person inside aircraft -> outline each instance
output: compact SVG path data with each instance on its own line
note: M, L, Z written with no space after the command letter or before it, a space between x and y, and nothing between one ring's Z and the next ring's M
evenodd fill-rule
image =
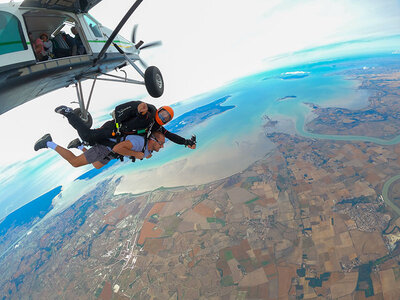
M60 32L60 33L56 35L53 39L54 46L54 54L56 58L60 58L64 57L71 56L71 49L69 45L66 41L68 38L65 32ZM71 37L70 37L71 39L73 38Z
M39 61L45 61L49 58L45 50L43 41L40 36L39 38L37 38L34 44L35 52L37 57Z
M69 53L68 57L69 56L73 55L72 56L76 55L77 51L77 46L74 38L70 35L62 31L61 34L61 35L63 39L67 44L69 48Z
M49 40L48 35L46 33L42 33L40 36L40 38L43 42L44 50L46 54L49 58L54 58L53 48L53 44L51 40Z
M44 50L43 42L39 38L35 40L33 36L32 32L28 32L28 34L29 40L31 44L37 61L42 61L47 60L48 56L47 58L45 51Z
M76 27L72 27L71 30L75 37L74 38L75 44L77 48L76 51L78 52L75 54L79 55L86 54L86 50L81 39L77 28Z

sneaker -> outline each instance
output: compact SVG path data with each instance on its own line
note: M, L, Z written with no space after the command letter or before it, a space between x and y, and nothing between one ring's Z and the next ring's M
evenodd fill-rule
M52 138L50 134L46 134L42 137L35 143L34 148L35 151L38 151L39 149L48 148L47 146L47 142L52 141Z
M82 142L78 139L80 138L77 138L73 140L68 144L67 148L69 149L73 148L77 148L82 145Z
M64 105L62 105L58 107L55 110L55 112L63 115L66 116L72 113L73 113L73 109Z

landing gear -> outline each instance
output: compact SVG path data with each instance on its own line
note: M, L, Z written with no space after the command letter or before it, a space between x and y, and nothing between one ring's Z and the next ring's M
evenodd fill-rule
M83 92L80 79L75 84L79 106L80 107L73 110L74 114L81 118L85 124L89 129L93 124L93 119L89 112L88 112L90 101L92 96L96 81L97 77L95 77L93 82L88 100L85 107L85 104Z
M73 113L78 116L78 117L82 119L82 120L88 128L92 128L91 127L93 124L93 119L90 113L88 111L87 113L87 117L85 118L83 117L83 113L82 113L80 108L77 108L73 110Z
M126 62L130 64L144 79L144 81L138 81L120 77L113 75L107 75L119 79L118 81L126 82L126 83L143 84L145 85L149 95L155 98L159 98L163 94L164 90L164 83L163 78L160 71L157 67L153 66L147 67L146 63L138 56L135 58L130 58L117 44L113 43L114 47L125 57ZM135 63L135 61L140 62L143 66L146 69L144 73ZM110 78L105 80L111 80ZM114 80L112 81L116 81L118 80Z
M164 82L160 71L157 67L153 66L149 66L146 70L144 75L145 85L148 92L152 97L157 98L161 96L163 94L164 90Z

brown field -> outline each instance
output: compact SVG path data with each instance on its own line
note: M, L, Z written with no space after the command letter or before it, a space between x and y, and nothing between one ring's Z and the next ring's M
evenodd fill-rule
M150 253L155 254L164 249L163 243L163 239L150 239L148 240L147 240L144 246L144 250Z
M379 275L377 273L373 272L371 274L372 283L373 283L374 294L377 294L382 293L382 286Z
M382 239L381 235L377 232L363 232L356 230L352 230L350 233L357 253L361 260L365 261L377 259L387 254L387 250Z
M114 296L113 300L129 300L130 298L126 296L119 293L119 294L114 295Z
M290 265L286 266L279 266L277 267L278 275L278 284L279 288L278 295L279 299L286 299L288 296L289 291L291 286L291 282L292 278L297 276L296 271L297 267L294 265Z
M358 278L358 272L349 272L351 273L346 273L344 274L344 278L337 281L333 284L331 286L331 294L334 299L345 296L350 294L355 290Z
M111 300L113 292L112 291L112 287L110 283L108 282L106 282L104 287L98 299L101 300Z
M341 280L344 279L344 273L340 272L332 272L330 277L327 282L323 282L323 286L327 286L328 287Z
M161 217L173 215L178 212L182 212L188 208L192 207L192 202L189 197L183 199L180 197L177 199L175 199L171 202L166 203L166 204L160 213L159 213Z
M236 284L240 282L244 276L240 269L238 268L239 262L234 258L229 260L228 259L227 263L231 271L232 275L233 282ZM263 279L265 276L265 274L263 274Z
M104 220L105 224L114 225L116 225L119 221L123 219L129 215L129 212L126 206L124 205L121 206L114 209L104 216Z
M385 299L396 299L396 300L400 298L400 287L398 283L396 283L395 276L392 268L387 270L384 270L379 272L380 279L382 284L382 289ZM397 294L397 299L392 297Z
M228 195L232 203L237 204L244 203L257 197L256 196L256 195L251 193L246 190L242 188L234 187L234 188L227 190Z
M276 265L273 263L271 263L263 267L264 271L267 276L269 276L273 275L277 273Z
M341 269L339 262L337 258L337 254L335 252L331 252L329 256L329 260L324 263L325 270L323 271L331 272L340 271ZM322 270L321 271L322 273Z
M376 185L382 181L382 179L377 175L376 174L376 173L369 172L367 176L366 175L366 180L373 185Z
M246 291L246 295L243 299L269 299L267 295L268 295L268 284L266 283L261 285L252 287L239 287L239 290L242 291ZM241 299L243 298L239 298L239 297L235 299ZM221 298L224 299L230 299L228 298Z
M192 258L194 258L200 250L201 249L199 245L196 245L196 247L195 245L191 251L189 251L189 256Z
M268 280L266 275L264 272L263 268L259 268L245 275L241 281L239 283L239 287L252 287L260 285L268 282Z
M194 223L189 222L185 221L181 221L183 222L180 222L178 226L177 231L182 233L183 232L193 231L194 229Z
M307 282L305 282L303 286L304 288L304 299L316 299L317 296L314 289L313 288L309 286Z
M244 260L249 258L247 251L251 249L247 239L243 240L242 240L239 245L232 247L232 252L235 258L239 260Z
M147 238L156 238L161 236L162 232L163 231L159 228L156 228L155 230L156 225L147 221L145 221L141 229L139 239L137 243L141 245L143 245Z
M229 250L225 248L219 251L219 258L216 263L216 266L217 270L221 270L222 272L223 277L225 277L231 275L231 271L226 261L225 256L225 251Z
M182 215L184 222L188 223L192 223L200 225L202 229L210 229L210 224L208 223L206 218L202 216L190 209L183 214Z
M157 204L156 202L149 212L146 217L146 218L152 216L150 215L159 214L163 207L165 206L166 202L158 202Z
M200 203L194 207L193 210L194 211L200 215L204 217L213 217L214 215L214 214L213 210L204 204L202 203Z

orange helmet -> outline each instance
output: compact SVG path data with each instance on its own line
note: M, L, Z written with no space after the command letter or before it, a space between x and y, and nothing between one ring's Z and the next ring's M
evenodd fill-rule
M160 125L164 125L169 122L173 118L174 114L174 112L172 108L168 106L161 106L157 111L155 117L156 122Z

